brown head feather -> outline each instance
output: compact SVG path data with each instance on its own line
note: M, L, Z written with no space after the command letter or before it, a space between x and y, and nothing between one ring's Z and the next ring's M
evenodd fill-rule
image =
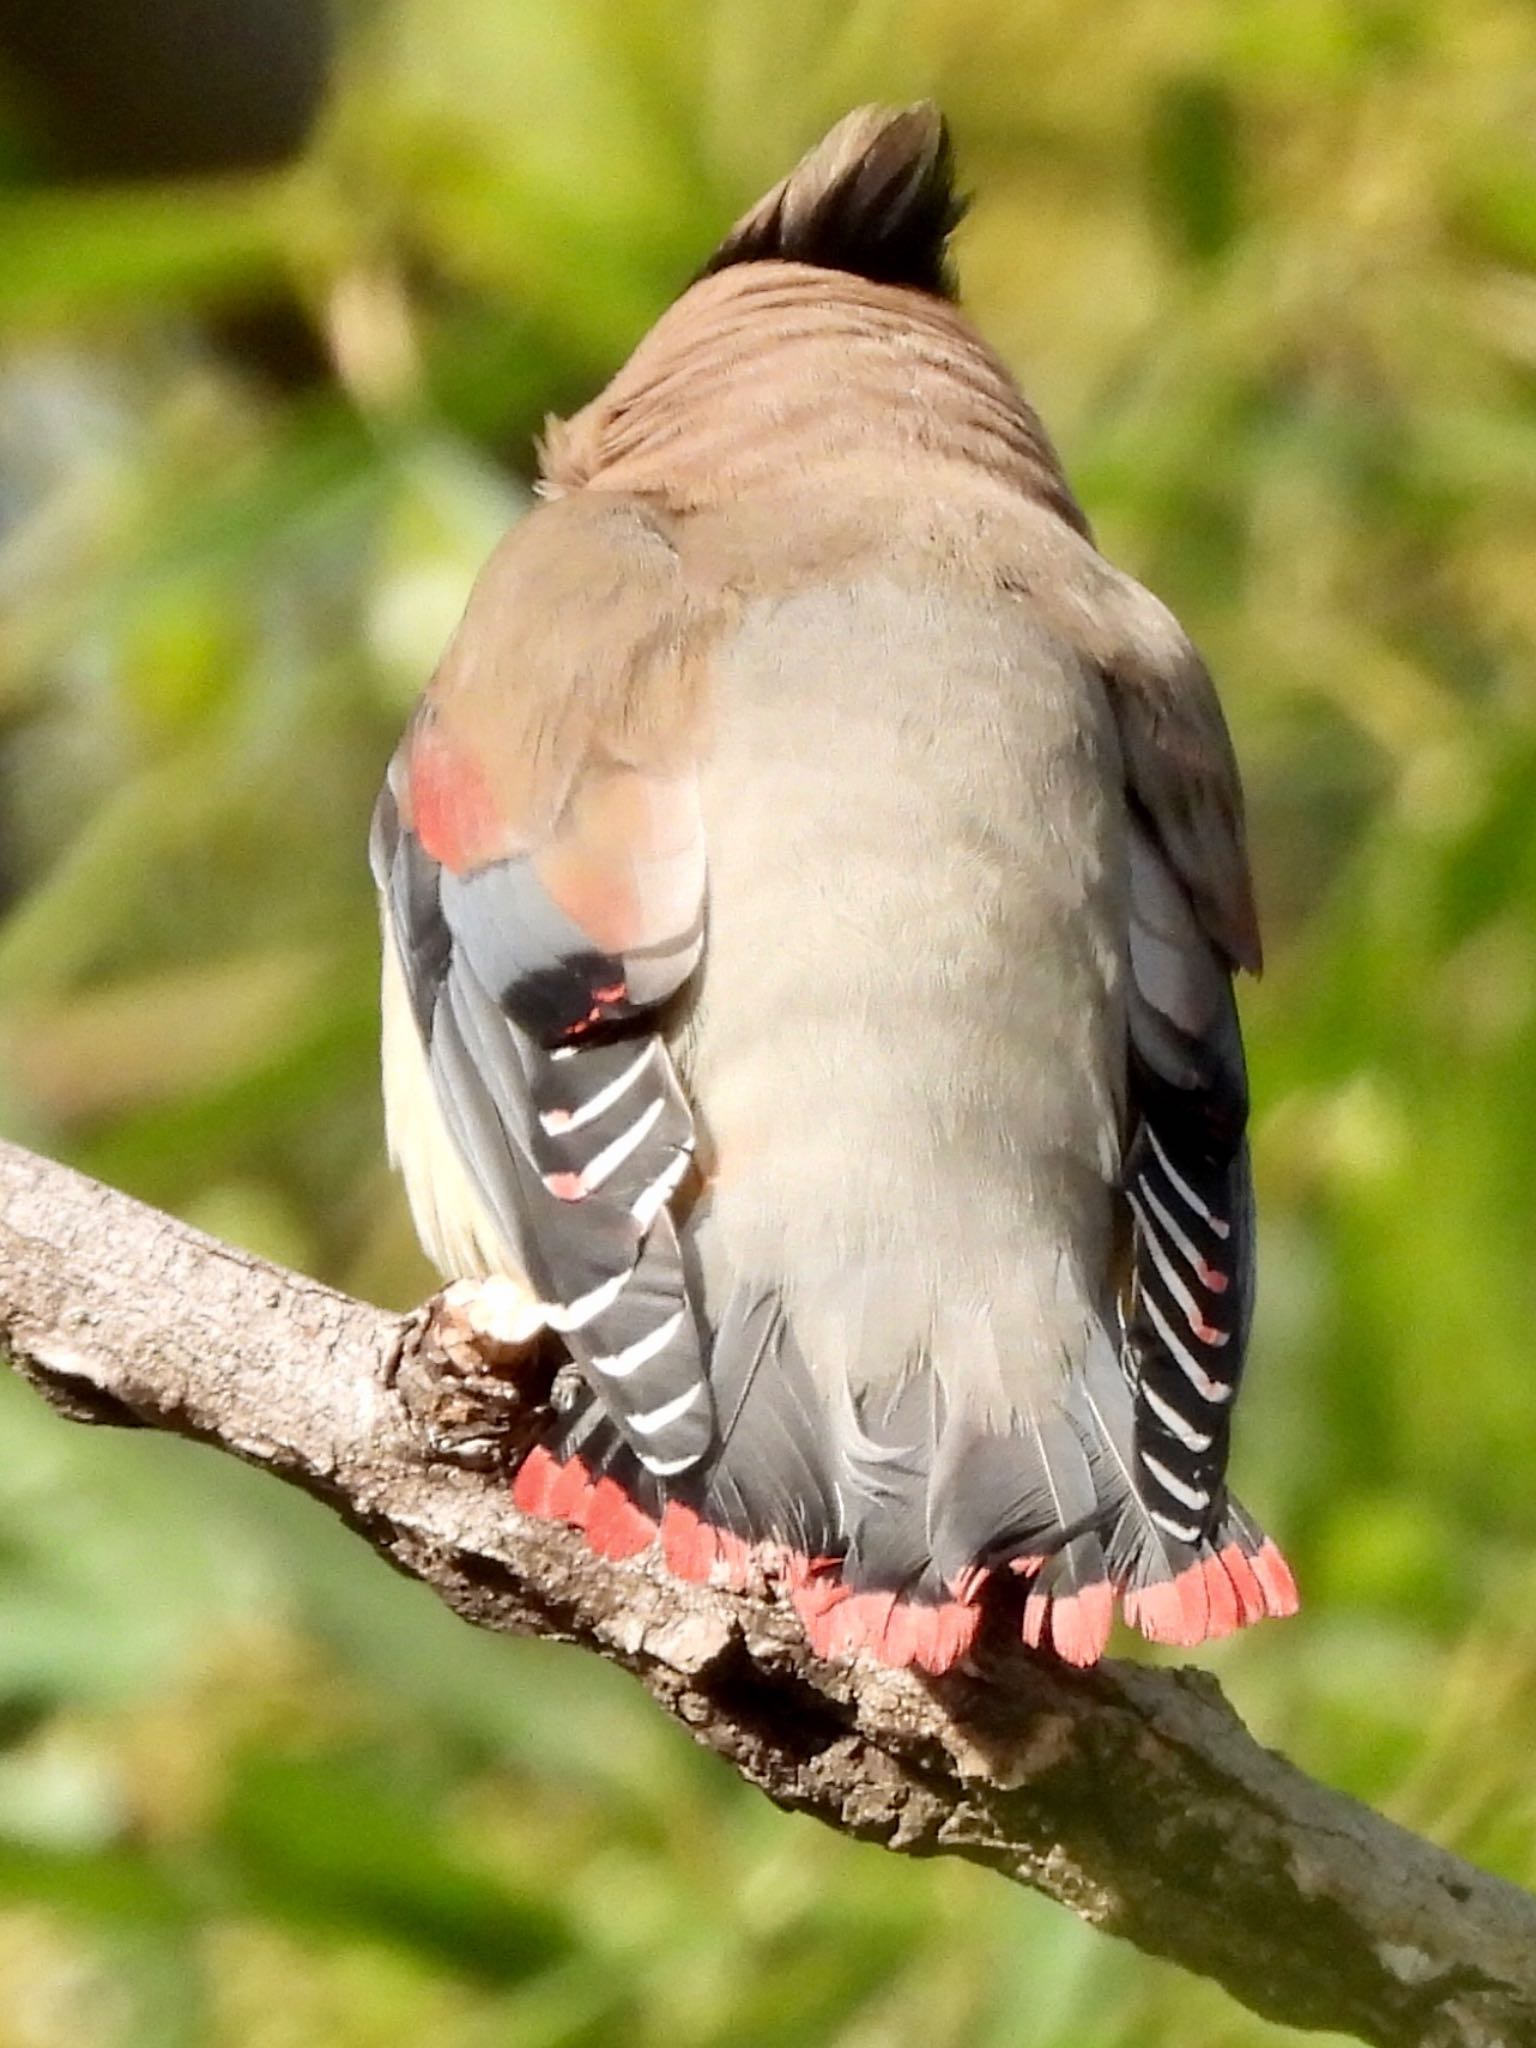
M952 148L944 118L931 102L898 109L870 105L851 112L733 227L699 274L706 277L734 265L777 259L845 272L882 284L904 286L948 299L957 293L946 244L966 209L954 192Z

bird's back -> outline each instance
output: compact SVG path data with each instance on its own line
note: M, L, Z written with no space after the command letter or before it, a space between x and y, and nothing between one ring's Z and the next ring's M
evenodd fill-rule
M429 1244L522 1272L579 1371L514 1483L522 1508L576 1523L613 1556L659 1545L674 1572L741 1585L754 1569L785 1582L816 1646L946 1670L972 1643L983 1607L1022 1607L1023 1635L1082 1663L1101 1654L1116 1602L1152 1637L1188 1643L1295 1603L1284 1561L1225 1491L1226 1452L1252 1297L1246 1081L1230 976L1259 962L1235 768L1209 676L1170 614L1098 555L1038 418L952 301L944 241L957 216L942 122L920 108L853 114L743 220L602 394L545 441L543 505L493 558L392 772L374 834L386 929L391 1128Z
M857 1385L890 1384L936 1353L936 1333L957 1316L989 1323L996 1371L956 1370L950 1400L984 1411L1057 1381L1085 1346L1084 1311L1104 1308L1112 1186L1118 1170L1124 1043L1125 867L1114 732L1100 682L1019 596L972 568L946 585L875 544L857 575L751 604L716 656L710 750L701 779L711 875L708 961L683 1042L683 1066L699 1116L717 1253L738 1273L781 1288L811 1369L852 1370ZM851 1353L826 1326L858 1302L867 1321Z

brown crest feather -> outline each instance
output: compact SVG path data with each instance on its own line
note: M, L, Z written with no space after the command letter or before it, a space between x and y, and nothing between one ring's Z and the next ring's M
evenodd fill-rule
M952 149L946 123L933 103L921 102L901 110L871 105L853 111L835 126L783 180L738 221L699 273L705 277L739 264L776 259L802 263L953 299L957 290L948 254L948 238L964 214L965 204L955 193Z

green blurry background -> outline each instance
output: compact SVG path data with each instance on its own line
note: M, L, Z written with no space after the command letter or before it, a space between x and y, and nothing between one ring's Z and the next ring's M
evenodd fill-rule
M1257 1731L1311 1769L1519 1881L1536 1881L1536 1244L1536 13L1518 0L378 0L340 18L331 92L295 165L203 180L167 176L304 99L304 70L237 43L193 87L210 136L156 156L155 73L127 31L167 9L110 7L72 54L102 73L73 127L26 36L50 11L4 0L0 70L0 1129L274 1257L401 1307L429 1286L380 1148L366 816L383 761L491 541L522 504L531 434L596 388L742 205L850 103L931 93L948 108L975 209L958 245L969 304L1044 410L1107 550L1174 604L1219 671L1246 771L1272 968L1248 997L1264 1227L1261 1312L1236 1477L1297 1563L1306 1611L1206 1654ZM298 1496L190 1446L72 1430L8 1383L0 1403L0 2048L547 2048L582 2043L665 2048L1186 2048L1281 2039L1227 2001L970 1869L904 1864L774 1813L590 1659L473 1635ZM141 156L112 127L136 94L152 102Z

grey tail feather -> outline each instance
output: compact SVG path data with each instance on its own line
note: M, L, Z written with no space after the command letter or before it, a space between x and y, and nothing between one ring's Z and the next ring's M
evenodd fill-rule
M775 1288L730 1278L704 1320L715 1325L707 1364L718 1434L694 1468L659 1482L646 1472L588 1387L576 1392L553 1442L562 1457L579 1454L594 1477L609 1475L653 1518L671 1500L691 1508L703 1522L753 1543L780 1545L808 1559L838 1559L842 1581L853 1591L879 1591L924 1604L955 1598L975 1573L1024 1564L1032 1606L1110 1588L1127 1597L1177 1580L1223 1543L1235 1543L1251 1558L1265 1542L1263 1533L1226 1494L1218 1502L1210 1533L1191 1545L1165 1531L1137 1488L1132 1394L1107 1331L1100 1331L1081 1370L1062 1389L1060 1408L984 1430L946 1403L939 1372L923 1358L877 1399L834 1401L812 1377ZM683 1248L698 1281L697 1238Z
M849 114L734 226L699 274L706 277L735 265L774 259L799 262L951 299L957 294L947 241L966 210L955 190L952 148L946 122L931 101L899 109L868 105Z
M985 1431L947 1405L938 1371L921 1359L884 1395L834 1411L806 1367L776 1293L737 1286L727 1298L708 1366L722 1438L698 1468L669 1489L710 1521L754 1541L780 1541L808 1555L838 1555L849 1587L887 1590L922 1601L942 1601L979 1566L997 1570L1020 1558L1036 1561L1035 1589L1056 1597L1109 1581L1124 1592L1177 1577L1203 1548L1182 1543L1159 1527L1136 1486L1131 1396L1108 1332L1100 1332L1081 1373L1064 1389L1061 1408Z
M1134 1448L1134 1411L1131 1391L1107 1335L1091 1347L1080 1382L1073 1389L1071 1413L1089 1461L1099 1508L1108 1573L1117 1586L1126 1589L1178 1576L1197 1556L1200 1545L1183 1540L1161 1527L1139 1488Z
M808 1558L841 1554L845 1547L827 1455L829 1423L774 1289L737 1282L724 1301L709 1347L709 1379L716 1433L705 1455L683 1472L660 1479L645 1471L598 1388L568 1379L548 1446L560 1460L579 1456L593 1477L612 1476L645 1512L656 1518L668 1501L691 1508L703 1522L753 1543L782 1545Z
M738 1284L727 1300L714 1336L708 1372L721 1427L718 1445L695 1479L688 1474L677 1493L705 1519L753 1541L782 1542L808 1558L841 1551L836 1493L827 1464L827 1420L776 1291Z

